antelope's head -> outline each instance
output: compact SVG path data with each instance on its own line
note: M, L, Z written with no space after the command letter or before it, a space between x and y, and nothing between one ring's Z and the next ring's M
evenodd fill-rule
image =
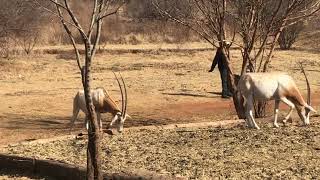
M304 125L306 125L310 124L310 112L316 112L316 110L311 107L311 91L310 84L308 80L307 76L304 69L302 65L302 62L299 63L302 73L304 74L307 86L307 104L301 107L297 107L297 111L299 116L303 121Z
M126 115L127 107L127 92L125 83L123 78L119 72L119 74L123 85L123 89L119 80L119 79L113 71L114 74L120 89L121 95L121 103L122 101L121 111L116 113L116 114L113 121L117 122L117 129L120 134L123 130L123 126L125 121L127 117L131 117L127 114Z

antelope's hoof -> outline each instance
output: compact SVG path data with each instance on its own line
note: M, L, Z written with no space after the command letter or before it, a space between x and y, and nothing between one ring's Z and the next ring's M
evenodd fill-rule
M285 122L283 122L283 126L286 127L287 127L287 123Z
M286 118L282 120L284 121L281 122L286 123L288 123L286 122L291 123L293 122L291 117L287 119Z
M277 128L279 128L279 125L276 123L274 123L274 127Z

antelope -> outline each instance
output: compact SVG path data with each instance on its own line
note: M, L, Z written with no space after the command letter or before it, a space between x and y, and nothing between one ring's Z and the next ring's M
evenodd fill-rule
M114 74L120 89L122 105L121 110L119 108L113 99L103 87L99 87L91 91L92 100L94 105L99 125L100 130L102 130L101 112L102 113L111 113L113 117L110 124L109 123L110 129L116 121L118 124L117 130L121 133L123 130L123 125L127 117L131 117L127 114L126 115L127 107L127 93L126 86L122 77L120 73L121 78L124 88L124 93L118 78L114 72ZM87 111L84 92L83 90L79 90L76 94L73 100L73 115L71 119L70 126L70 130L71 130L78 115L79 111L80 110L86 114L85 120L86 128L88 129Z
M316 112L311 106L311 101L310 86L306 75L301 64L301 68L306 80L308 89L308 94L307 103L305 102L294 81L292 77L285 73L276 72L266 73L247 73L242 76L238 84L238 89L241 93L245 100L245 111L247 126L253 128L260 129L256 123L253 116L253 100L275 100L274 113L274 120L273 124L277 129L279 126L277 122L279 109L280 100L291 108L283 121L284 124L289 119L292 113L294 108L296 108L299 116L305 125L309 125L309 117L311 111Z

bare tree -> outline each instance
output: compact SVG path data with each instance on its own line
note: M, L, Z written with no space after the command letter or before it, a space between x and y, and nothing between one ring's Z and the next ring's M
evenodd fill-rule
M317 0L269 0L271 1L255 0L248 1L240 0L236 0L232 5L232 10L230 14L235 18L239 29L239 33L242 38L242 45L243 49L242 53L244 62L243 62L241 74L244 74L248 66L251 72L266 72L279 37L284 28L294 25L312 16L320 10L320 2Z
M25 35L21 37L19 41L20 46L22 47L26 54L30 54L31 52L34 48L38 42L39 33L36 31L25 31L27 32L23 33Z
M226 57L227 62L228 74L228 82L232 88L234 105L239 118L245 118L243 103L243 99L237 90L237 84L235 81L235 75L232 68L230 60L230 56L229 47L233 44L228 44L224 42L234 42L235 32L227 34L227 29L226 27L229 20L227 12L228 6L227 0L185 0L182 7L171 9L174 7L166 8L166 7L163 1L153 0L153 4L158 10L162 15L182 25L187 27L193 31L209 43L214 47L222 49L222 55Z
M239 33L242 38L242 53L243 61L241 73L243 75L246 71L253 72L266 72L276 45L281 33L283 32L284 28L294 25L314 15L320 8L320 2L317 0L271 0L267 1L261 0L252 0L248 1L242 0L237 0L232 2L232 7L230 10L230 15L234 18L239 30ZM261 117L265 115L265 108L266 102L255 102L255 114L257 117Z
M91 95L91 65L96 53L101 34L103 19L116 13L124 3L120 0L96 0L88 2L88 7L92 8L92 13L85 29L83 25L78 19L77 13L74 11L73 6L76 1L68 0L47 0L55 5L56 11L53 10L47 7L43 7L41 3L36 0L33 1L59 18L73 46L76 57L78 67L80 69L85 96L86 105L88 110L87 117L89 121L88 138L87 161L87 179L102 179L101 160L100 156L101 150L100 144L101 138L101 134ZM79 48L76 43L75 38L75 33L71 30L76 29L77 34L80 35L85 51L83 56L79 53Z
M152 20L159 19L167 19L169 18L165 16L161 16L159 12L156 7L152 5L153 1L147 0L141 0L137 1L133 0L126 0L129 2L126 4L126 8L127 16L130 17L138 19L154 19ZM171 15L174 16L183 14L186 15L188 14L190 9L184 7L188 7L188 1L174 0L157 0L157 4L161 6L161 9L165 9L170 12Z
M228 47L224 42L229 41L234 42L234 35L228 34L226 27L233 27L238 29L238 32L242 38L242 43L238 44L242 49L243 62L242 65L241 75L245 73L248 69L252 72L267 71L277 41L281 33L285 27L295 24L305 19L310 17L319 11L320 2L317 0L272 0L268 1L262 0L237 0L233 1L225 0L186 0L184 6L174 10L170 9L165 9L161 0L153 0L154 6L158 9L161 14L178 23L188 27L209 43L215 47L219 47L223 49L223 53L227 58L229 74L229 82L232 86L234 96L233 97L235 108L239 118L245 118L243 104L243 100L237 90L236 84L234 80L234 74L230 62L230 57ZM265 107L265 102L257 102L258 106ZM188 14L178 9L187 9Z

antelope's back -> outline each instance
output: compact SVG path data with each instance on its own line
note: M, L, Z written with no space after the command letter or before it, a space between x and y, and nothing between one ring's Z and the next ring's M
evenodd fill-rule
M279 96L279 90L282 90L289 91L293 86L296 87L294 82L292 78L288 74L279 72L273 72L271 73L248 73L242 76L239 82L238 87L241 92L245 95L251 93L253 94L255 98L267 99L271 99L275 98Z
M102 112L106 112L121 111L115 102L104 88L98 87L100 88L95 89L93 93L94 104L97 111Z

